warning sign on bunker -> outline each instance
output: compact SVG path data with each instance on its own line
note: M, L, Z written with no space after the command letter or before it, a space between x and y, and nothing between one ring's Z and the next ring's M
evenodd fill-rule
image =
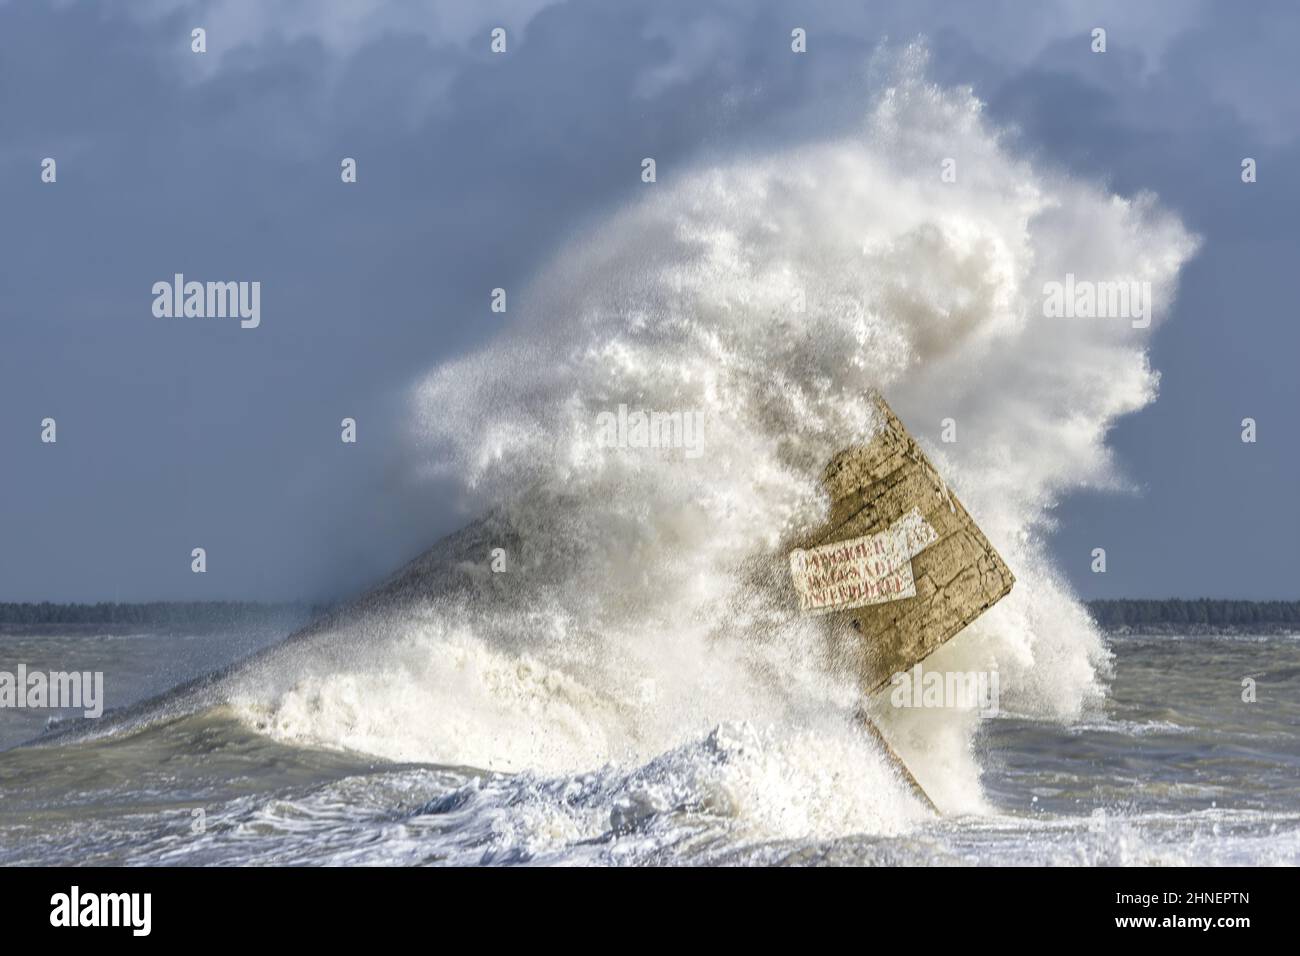
M823 613L912 596L916 594L911 559L937 540L937 532L922 518L919 509L914 509L884 532L831 543L807 550L797 549L790 555L791 570L802 610L812 613Z

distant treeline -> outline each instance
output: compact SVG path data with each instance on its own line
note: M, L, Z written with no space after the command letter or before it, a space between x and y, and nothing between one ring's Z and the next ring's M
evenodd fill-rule
M29 625L111 624L148 627L155 626L215 626L253 623L291 618L305 619L325 610L325 606L315 606L303 603L271 603L224 601L202 602L165 602L131 603L103 602L92 604L43 602L39 603L0 603L0 624Z
M0 603L0 625L90 625L101 624L143 626L216 626L288 619L306 620L320 616L332 608L326 604L211 601L205 602L94 603ZM1093 600L1086 605L1101 628L1124 628L1202 626L1210 628L1293 627L1300 631L1300 601L1251 601L1196 599L1138 600Z
M1300 601L1255 601L1196 599L1138 600L1091 600L1087 605L1095 620L1103 628L1200 625L1213 628L1227 627L1237 628L1293 626L1300 630Z

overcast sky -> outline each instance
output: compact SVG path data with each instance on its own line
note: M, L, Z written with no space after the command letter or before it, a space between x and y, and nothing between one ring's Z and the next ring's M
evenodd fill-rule
M936 82L972 86L1022 152L1129 195L1150 189L1204 241L1183 277L1176 309L1154 334L1151 360L1162 376L1159 401L1120 423L1111 438L1132 493L1079 493L1060 503L1054 552L1080 596L1295 597L1300 538L1296 298L1300 11L1293 3L769 2L259 2L0 3L0 600L290 599L343 597L374 581L465 520L410 475L401 436L409 387L442 360L483 344L497 329L487 291L524 285L560 243L631 197L640 158L655 155L663 172L738 151L814 140L859 121L867 105L871 51L925 36ZM192 278L261 280L263 325L158 322L149 288L179 271ZM209 574L190 574L189 552L199 542L209 550ZM1242 156L1258 159L1259 182L1245 187L1238 176ZM337 440L344 415L361 423L355 448ZM339 159L358 159L357 186L340 186ZM1108 574L1089 573L1090 550L1106 543ZM808 30L808 56L790 56L793 26ZM1093 26L1109 31L1105 57L1088 51ZM508 53L490 53L489 30L507 28ZM57 185L40 182L42 157L57 158ZM58 444L40 443L40 421L57 419ZM1240 420L1257 419L1259 442L1240 442ZM206 28L208 53L191 53L191 28Z

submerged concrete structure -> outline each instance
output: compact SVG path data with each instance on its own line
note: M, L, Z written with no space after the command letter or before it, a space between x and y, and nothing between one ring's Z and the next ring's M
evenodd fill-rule
M870 442L843 450L828 465L822 477L832 500L829 521L795 550L790 563L804 611L836 615L836 627L849 626L859 638L863 690L870 693L887 684L894 673L907 671L1011 591L1015 577L883 398L878 400L883 425Z
M832 499L829 520L790 553L790 568L800 607L806 613L828 615L833 630L850 651L860 673L863 692L870 694L889 684L894 674L908 671L1012 590L1013 574L883 398L877 397L882 426L868 443L843 450L826 467L822 479ZM860 718L905 779L933 811L941 812L874 722L863 712Z

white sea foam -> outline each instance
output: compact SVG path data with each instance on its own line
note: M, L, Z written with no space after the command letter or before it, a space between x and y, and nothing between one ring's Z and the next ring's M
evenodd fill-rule
M801 837L898 830L918 812L898 777L851 725L857 697L851 672L834 666L820 623L796 616L781 569L789 535L822 520L818 473L835 450L872 432L871 390L882 390L1019 578L1015 591L930 661L936 669L999 669L1005 709L1064 721L1078 717L1103 694L1107 653L1098 634L1049 564L1042 545L1054 502L1069 489L1120 484L1103 441L1114 420L1153 401L1159 380L1146 361L1147 331L1123 321L1044 319L1042 285L1067 273L1151 283L1157 328L1196 240L1151 197L1122 198L1011 153L971 93L926 84L922 51L911 48L855 135L670 175L561 251L533 284L512 299L513 325L485 350L435 369L413 394L412 436L428 475L460 481L467 513L493 511L509 547L505 575L469 568L474 589L399 606L309 649L274 658L245 680L235 702L246 719L283 740L350 748L390 758L566 776L618 763L632 780L602 815L724 792L731 811L759 833ZM970 713L876 708L887 732L943 807L981 810ZM620 407L703 413L702 454L602 446L596 419ZM696 743L736 725L749 728L735 760L709 762ZM940 422L957 419L958 442L938 444ZM958 182L940 181L941 158L958 158ZM791 308L802 289L807 311Z

